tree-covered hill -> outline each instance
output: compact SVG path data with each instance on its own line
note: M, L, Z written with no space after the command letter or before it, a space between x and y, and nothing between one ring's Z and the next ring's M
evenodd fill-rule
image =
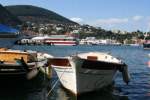
M43 8L30 5L15 5L13 6L6 6L6 9L12 13L13 14L17 16L18 16L19 19L23 21L28 21L38 23L53 23L58 24L56 23L61 24L78 24L74 22L54 12Z
M14 26L20 24L21 24L21 22L16 16L12 14L4 7L0 4L0 23L2 24Z

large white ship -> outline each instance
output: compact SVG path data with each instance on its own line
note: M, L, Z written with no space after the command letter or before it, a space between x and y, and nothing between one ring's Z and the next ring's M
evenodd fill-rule
M73 46L78 44L75 38L71 36L65 35L51 35L47 38L45 38L44 43L50 45L62 45Z

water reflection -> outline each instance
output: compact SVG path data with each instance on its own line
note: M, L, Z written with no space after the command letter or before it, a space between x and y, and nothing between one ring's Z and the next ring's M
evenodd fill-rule
M96 92L92 92L84 94L77 96L74 95L65 89L61 86L60 82L57 84L55 88L52 92L47 98L47 94L48 92L51 88L51 83L55 82L57 79L57 77L52 78L49 82L49 80L44 80L44 78L42 74L40 72L37 77L32 80L28 81L27 81L23 79L18 79L18 78L11 80L6 79L6 81L1 82L0 87L0 100L128 100L128 97L124 96L120 96L119 93L119 89L115 89L114 87L109 87L105 88L102 90ZM115 95L114 93L115 90Z
M64 88L59 84L58 87L60 88L55 89L55 92L54 90L52 96L51 94L51 99L48 100L129 100L128 97L129 96L121 95L120 94L120 90L121 89L110 86L105 88L98 91L87 93L86 93L76 96Z
M39 75L32 80L28 81L23 78L14 77L12 78L9 77L9 78L2 79L0 83L0 100L47 100L44 98L46 98L45 94L46 94L45 83L46 81L43 80L43 77L40 72Z
M82 95L77 98L77 100L128 100L128 97L126 96L115 95L112 93L110 93L105 91L101 92L103 91L100 92L90 93L83 95Z
M77 97L77 100L128 100L128 96L122 95L120 93L120 88L117 88L113 86L115 85L111 85L109 86L104 88L98 91L88 93L84 94L81 95Z

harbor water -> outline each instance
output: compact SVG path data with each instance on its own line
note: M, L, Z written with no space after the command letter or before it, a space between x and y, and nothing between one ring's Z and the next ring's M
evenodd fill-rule
M88 94L84 94L79 97L76 97L72 94L64 89L58 81L58 83L52 91L48 97L47 98L47 94L53 85L58 79L56 73L53 73L53 77L49 80L45 79L44 74L40 73L33 79L29 81L22 80L18 81L12 80L6 84L5 83L1 85L0 92L0 100L77 100L75 99L82 100L150 100L150 68L148 65L149 60L150 62L150 57L147 55L150 54L150 50L145 50L140 46L99 46L101 45L93 46L85 46L87 45L79 46L19 46L15 45L17 46L13 46L13 49L30 50L34 50L42 52L51 54L55 56L69 56L73 54L85 52L92 51L106 52L111 54L116 57L121 58L128 66L129 71L131 76L131 80L129 84L127 85L123 82L121 73L118 72L116 77L114 86L110 89L110 88L102 90ZM18 83L15 82L20 82Z

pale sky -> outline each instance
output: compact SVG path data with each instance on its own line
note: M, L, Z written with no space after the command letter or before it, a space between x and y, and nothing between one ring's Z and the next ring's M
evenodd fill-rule
M32 5L48 9L49 10L53 11L63 16L68 18L81 24L88 24L94 26L101 27L105 29L117 29L129 31L134 31L138 29L143 31L147 31L150 30L150 0L0 0L0 2L3 6L10 5Z

